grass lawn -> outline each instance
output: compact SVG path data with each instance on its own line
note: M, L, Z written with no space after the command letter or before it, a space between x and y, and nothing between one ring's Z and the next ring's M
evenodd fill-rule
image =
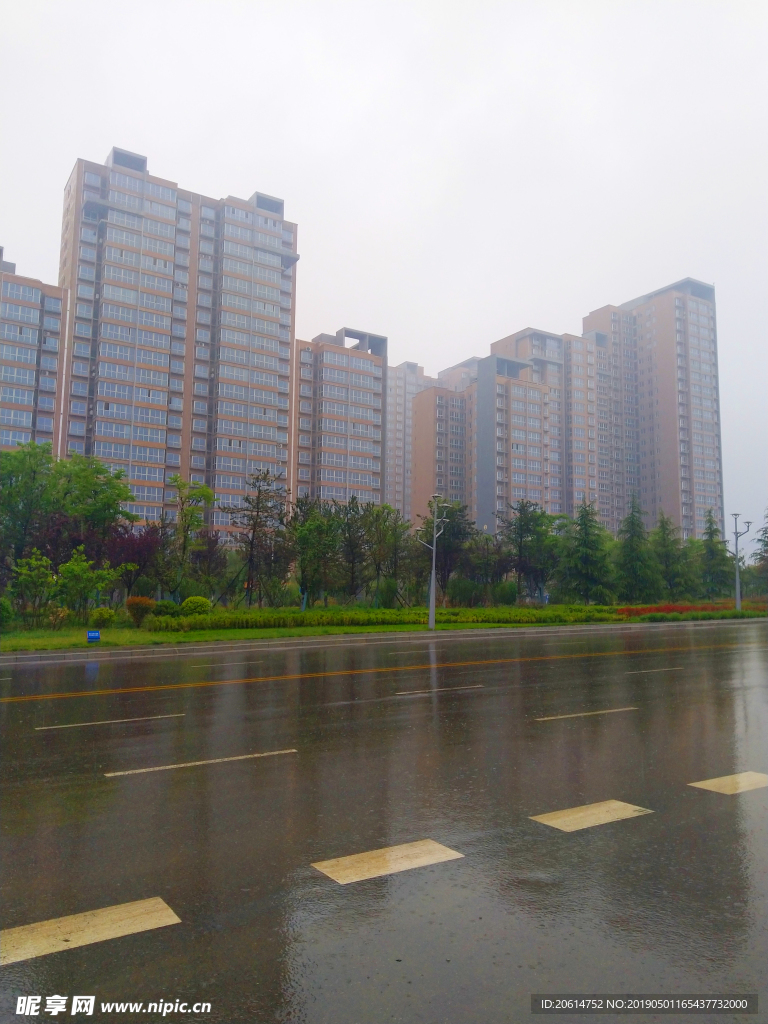
M202 642L236 642L257 639L347 634L427 631L427 624L406 623L400 624L340 625L311 625L304 627L222 629L170 632L128 628L101 628L101 642L89 645L86 638L86 627L66 627L56 631L41 629L7 631L0 638L0 653L19 651L56 650L80 648L174 645ZM437 622L437 630L540 627L579 624L579 617L572 617L567 622L550 620L541 621L499 622L479 621ZM707 618L733 618L737 614L729 610L719 614L708 613L696 617ZM647 621L647 617L617 617L611 621L621 623ZM655 621L676 620L680 615L653 615ZM744 612L742 617L765 616L764 612ZM585 611L583 622L599 624Z

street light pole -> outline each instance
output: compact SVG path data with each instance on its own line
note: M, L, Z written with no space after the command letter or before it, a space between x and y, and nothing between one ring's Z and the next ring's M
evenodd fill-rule
M736 513L732 513L734 521L735 559L735 606L737 611L741 610L740 576L739 565L739 549L738 544L739 538L747 534L751 525L751 521L745 521L746 530L739 532L738 528L738 519L740 514Z
M419 542L431 549L432 555L432 561L429 604L429 630L435 631L436 578L436 542L439 537L444 532L444 528L437 530L438 523L444 523L448 521L446 517L437 518L438 504L438 500L442 495L433 495L433 541L431 545L418 538ZM449 503L438 507L444 509L450 507Z

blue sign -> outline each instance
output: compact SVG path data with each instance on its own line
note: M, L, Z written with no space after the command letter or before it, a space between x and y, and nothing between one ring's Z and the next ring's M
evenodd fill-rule
M100 630L87 630L87 639L88 643L100 641Z

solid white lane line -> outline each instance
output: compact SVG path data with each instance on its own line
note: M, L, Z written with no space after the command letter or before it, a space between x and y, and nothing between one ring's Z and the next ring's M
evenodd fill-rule
M179 923L180 919L161 898L156 897L101 909L3 930L0 934L2 949L0 953L0 964L10 964L69 949Z
M87 726L107 724L117 724L138 721L144 721L180 717L184 717L186 713L169 714L114 720L104 720L98 721L55 725L40 727L35 727L35 731L44 731L56 729L62 729Z
M685 670L685 666L681 666L679 667L670 667L654 669L634 670L623 673L626 674L646 674L656 672L679 671Z
M123 771L104 773L105 777L114 777L169 770L179 768L236 761L247 759L268 757L286 754L294 754L298 752L295 748L290 749L248 754L222 758L197 761Z
M475 684L466 686L452 687L432 688L407 691L396 691L396 695L430 694L436 692L445 692L457 690L464 690L480 688L484 688L484 684Z
M638 707L625 707L616 709L609 709L598 711L579 713L574 713L570 714L535 718L534 721L547 721L580 717L584 717L622 712L632 710L638 710Z

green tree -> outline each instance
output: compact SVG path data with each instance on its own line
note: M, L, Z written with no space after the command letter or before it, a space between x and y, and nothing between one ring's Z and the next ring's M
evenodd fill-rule
M333 502L333 514L337 521L339 544L341 585L348 600L353 601L370 580L372 574L369 559L369 548L367 543L364 505L360 505L356 497L352 495L346 503Z
M78 537L85 537L89 531L103 542L117 523L122 520L135 521L138 517L125 513L120 504L134 500L122 470L113 475L108 467L94 457L73 453L69 458L56 461L53 468L51 498L54 508L71 524L70 531Z
M594 602L608 603L613 597L613 577L610 546L611 538L600 522L594 505L584 502L579 506L575 519L569 523L563 536L558 574L561 585L566 590L576 595L587 604Z
M177 474L169 477L168 484L177 491L177 505L175 519L166 518L160 523L161 545L155 569L155 574L162 587L177 600L182 586L191 573L191 553L199 544L197 535L204 525L204 511L214 500L214 493L205 484L185 481Z
M644 523L643 514L637 495L633 493L630 498L628 515L623 519L618 532L618 542L615 549L616 581L619 599L634 604L656 602L662 594L664 585L661 570Z
M7 560L9 568L29 551L44 528L47 518L53 507L51 496L51 479L53 464L51 444L39 445L31 442L17 446L14 450L0 452L0 542L3 560Z
M100 568L94 568L95 563L86 558L83 545L74 550L69 561L59 566L57 581L57 590L66 604L83 622L87 620L89 607L98 592L111 590L121 574L121 568L110 569L108 565Z
M768 510L766 510L763 525L757 533L756 546L752 556L755 593L768 594Z
M332 506L308 497L301 497L295 502L291 509L288 526L295 553L295 571L302 597L302 609L306 608L308 601L323 595L327 604L327 595L339 585L340 577L339 554L339 527Z
M35 626L40 626L57 590L57 582L51 561L36 549L32 549L29 558L17 560L12 572L12 591L19 612L26 621Z
M248 490L239 508L226 507L222 509L229 513L232 525L238 528L238 545L245 575L246 600L250 608L254 595L260 608L266 598L267 604L277 604L289 574L293 557L292 538L286 527L286 492L279 479L266 469L248 478Z
M690 548L683 545L679 530L674 524L672 519L660 511L656 525L649 535L650 545L655 555L661 575L662 585L660 597L669 601L675 601L692 594L695 589L694 572Z
M704 535L701 541L700 560L701 585L703 596L709 599L726 594L733 588L735 575L733 559L722 539L713 510L711 508L706 511Z
M543 602L544 589L557 568L559 548L556 532L559 517L553 517L544 512L536 502L522 500L508 506L510 514L498 516L500 531L511 554L511 565L516 577L518 601L526 594Z
M382 579L394 580L397 594L399 587L405 540L410 524L403 519L399 511L387 505L376 505L369 503L363 507L363 518L364 540L369 564L375 580L374 606L378 607Z
M437 539L436 570L437 583L443 596L443 606L447 604L448 585L452 575L460 565L465 548L476 532L475 524L470 520L467 507L459 502L445 503L438 499L437 506L437 518L446 520L442 523L442 533ZM433 537L433 517L435 513L435 499L429 502L430 516L423 517L419 532L423 541L431 546ZM424 555L431 560L431 552L424 548Z

